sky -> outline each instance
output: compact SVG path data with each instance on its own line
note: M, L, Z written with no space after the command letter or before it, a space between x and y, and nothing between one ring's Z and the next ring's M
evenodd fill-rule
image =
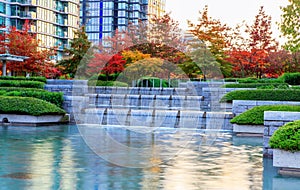
M219 20L223 23L233 27L245 20L249 24L253 24L255 17L258 13L260 6L264 6L264 9L267 15L271 15L272 19L272 25L273 37L282 43L285 40L279 37L280 33L276 22L280 22L280 16L282 13L279 6L285 6L288 4L288 0L166 0L166 8L167 12L171 12L171 17L179 22L181 28L184 30L188 29L186 20L190 20L196 23L199 16L199 11L202 11L205 5L208 5L208 14L212 17Z

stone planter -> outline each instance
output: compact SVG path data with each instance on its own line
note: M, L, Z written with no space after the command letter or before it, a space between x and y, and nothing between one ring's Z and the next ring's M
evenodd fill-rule
M5 125L33 125L31 126L50 124L59 123L63 123L68 122L68 118L67 120L64 115L48 115L36 116L28 115L10 114L0 114L0 121Z
M300 151L296 152L285 151L283 150L277 149L273 149L273 165L274 167L278 167L280 168L279 171L280 174L287 175L300 176Z
M264 126L262 125L245 125L233 124L233 132L237 134L235 135L242 136L263 136L264 132Z

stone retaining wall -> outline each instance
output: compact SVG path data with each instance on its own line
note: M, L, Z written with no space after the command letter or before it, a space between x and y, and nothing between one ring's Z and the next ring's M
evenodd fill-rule
M280 127L287 123L292 121L299 120L300 118L300 112L294 112L276 111L265 111L264 114L264 126L263 145L263 155L266 157L272 157L273 155L273 151L270 147L269 144L269 140L273 133Z
M300 105L300 102L284 101L267 101L249 100L233 100L232 111L235 116L239 115L244 112L256 106L267 105Z

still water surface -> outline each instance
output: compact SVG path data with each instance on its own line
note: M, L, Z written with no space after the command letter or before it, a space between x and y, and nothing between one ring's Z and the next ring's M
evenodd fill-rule
M64 126L57 126L33 128L29 127L0 127L0 189L27 189L31 190L82 189L104 190L109 189L123 189L127 190L138 189L151 190L155 189L180 190L184 189L191 190L197 189L202 190L246 190L263 189L267 190L294 189L300 189L300 178L284 177L277 174L276 168L272 167L272 160L262 158L262 138L255 138L237 137L226 131L218 132L217 138L211 143L204 142L203 136L207 131L189 130L182 133L183 129L176 129L176 137L174 137L174 129L158 129L153 133L146 135L120 127L94 127L96 131L106 131L122 144L135 147L147 146L150 141L153 146L163 142L164 146L164 160L159 160L159 154L155 159L149 158L149 167L135 168L121 167L106 161L93 152L85 142L75 125L68 125ZM135 159L135 155L119 153L117 159ZM180 146L180 135L189 140L188 145ZM165 149L173 150L172 155L169 151ZM104 146L104 151L110 151Z

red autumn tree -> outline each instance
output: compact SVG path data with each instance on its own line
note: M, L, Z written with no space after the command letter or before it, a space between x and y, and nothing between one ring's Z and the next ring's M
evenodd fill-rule
M109 76L109 75L114 74L121 73L124 69L126 62L121 55L117 54L116 54L112 56L110 54L104 53L97 53L99 54L95 54L93 59L89 62L88 67L88 71L89 73L100 74L105 74L106 76L107 81Z
M257 78L261 78L264 74L268 74L266 69L270 66L268 59L269 54L277 49L278 44L272 36L271 25L271 16L266 15L265 11L261 5L258 15L255 16L255 20L252 26L247 26L246 32L249 34L250 38L249 51L250 49L250 57L249 61L253 66L253 71L255 74Z
M245 33L248 34L248 38L243 36L243 35L240 31L242 26L238 26L234 29L233 36L231 39L231 48L226 53L227 57L226 60L232 63L233 67L233 72L234 76L244 77L251 76L255 76L260 79L263 76L269 77L270 76L277 76L276 65L272 65L270 61L269 57L271 53L276 51L278 43L272 38L271 25L271 17L266 14L262 7L260 7L259 12L255 17L254 23L251 25L246 25ZM274 75L271 73L275 72Z
M11 27L8 33L3 33L1 36L0 43L5 44L5 48L10 54L14 55L25 56L29 58L22 62L14 62L12 61L8 62L7 68L13 71L18 74L30 73L40 75L47 76L51 73L55 71L58 76L60 72L55 70L53 62L50 61L50 56L55 54L55 50L41 50L39 47L39 42L34 34L30 33L30 24L27 20L24 25L22 30L18 30L14 27Z

